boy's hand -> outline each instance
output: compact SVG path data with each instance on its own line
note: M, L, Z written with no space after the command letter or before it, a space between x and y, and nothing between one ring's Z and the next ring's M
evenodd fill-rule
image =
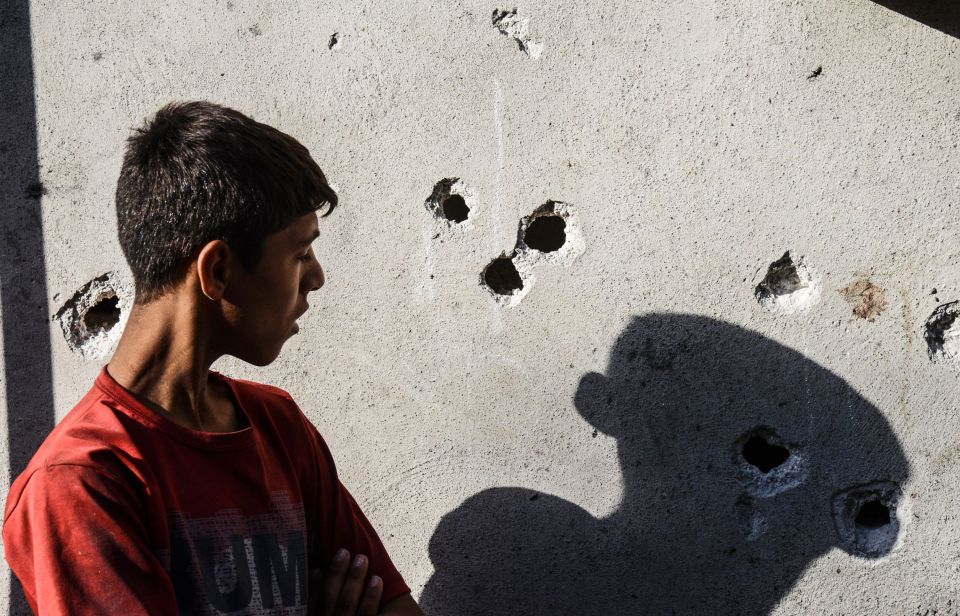
M349 552L341 547L328 566L326 576L318 567L310 571L310 600L309 613L321 616L375 616L379 607L383 588L382 580L377 576L373 576L365 585L368 563L366 556L358 555L351 560Z

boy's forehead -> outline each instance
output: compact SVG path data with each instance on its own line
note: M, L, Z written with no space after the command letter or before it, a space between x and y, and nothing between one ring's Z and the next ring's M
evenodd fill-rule
M319 234L318 218L315 212L312 212L296 218L277 235L283 237L284 241L293 241L299 243L308 243L313 241Z

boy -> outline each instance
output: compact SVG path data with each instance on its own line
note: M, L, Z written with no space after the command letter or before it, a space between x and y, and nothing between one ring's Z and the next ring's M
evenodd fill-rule
M338 199L305 147L288 135L227 108L204 102L167 105L129 140L116 190L119 241L135 281L136 299L117 349L86 395L48 437L8 494L3 532L6 556L36 614L320 614L324 616L423 615L370 524L340 481L326 444L285 390L231 378L208 369L223 354L260 366L271 363L298 327L294 321L307 310L307 295L324 285L324 274L310 246L319 233L316 210L335 208Z

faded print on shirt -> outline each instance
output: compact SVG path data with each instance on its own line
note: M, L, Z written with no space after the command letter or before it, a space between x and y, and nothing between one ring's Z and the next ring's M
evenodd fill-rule
M269 513L245 517L236 509L223 509L212 517L196 518L181 512L169 512L170 549L158 554L172 580L180 613L205 615L242 614L253 616L294 615L307 614L307 550L305 513L302 503L292 504L286 492L271 493Z

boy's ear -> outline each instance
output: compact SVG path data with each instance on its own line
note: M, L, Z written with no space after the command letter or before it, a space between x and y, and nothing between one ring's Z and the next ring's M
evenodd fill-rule
M212 300L218 300L222 298L226 290L232 270L232 253L227 243L221 240L213 240L205 245L201 250L196 260L197 274L200 287L205 296Z

